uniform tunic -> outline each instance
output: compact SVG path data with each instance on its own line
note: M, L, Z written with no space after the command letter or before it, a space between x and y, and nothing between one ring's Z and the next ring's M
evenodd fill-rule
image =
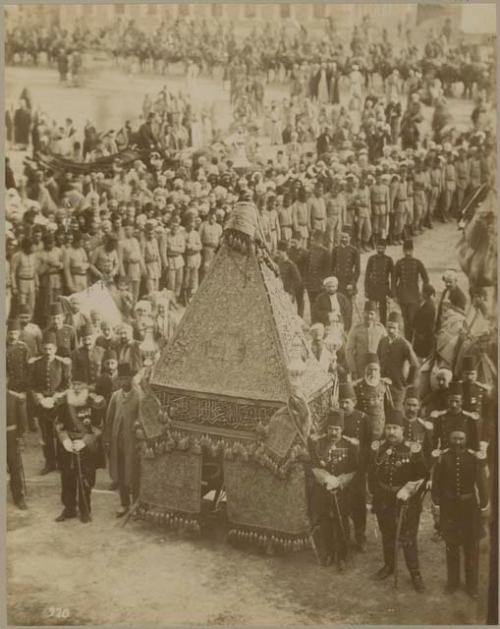
M129 238L124 238L120 243L120 250L124 273L130 281L140 281L142 272L141 264L143 260L139 241L134 237Z
M59 329L54 326L50 326L46 329L52 331L56 335L57 351L57 355L61 357L69 357L76 348L77 338L75 329L72 325L63 324Z
M72 292L78 292L87 288L87 273L89 266L88 254L83 247L75 248L71 246L64 250L63 258L63 262L66 274L69 290Z
M478 418L463 410L456 414L451 413L448 409L444 411L434 411L435 416L430 418L434 420L433 443L433 449L445 449L449 447L449 439L452 428L458 420L462 420L465 427L466 435L466 447L476 450L479 448L479 425Z
M146 275L148 279L160 279L161 275L161 261L158 241L154 237L153 239L144 241L143 246L143 250L142 252L146 269Z
M333 275L337 277L339 284L339 289L342 293L347 294L347 286L350 285L354 295L356 292L356 286L360 273L360 255L358 250L351 245L344 246L340 245L333 249L331 269Z
M166 237L167 248L168 268L171 270L175 270L183 268L185 266L184 257L183 257L186 250L186 238L184 232L179 231L175 234L169 233Z
M365 275L365 295L367 299L378 302L380 319L381 323L385 325L387 306L387 299L391 294L391 284L394 266L392 258L385 254L376 254L369 257L367 264Z
M382 380L376 385L370 385L364 378L355 384L357 403L357 408L369 417L372 435L374 439L379 439L383 432L385 424L385 403L387 391L387 386L386 382Z

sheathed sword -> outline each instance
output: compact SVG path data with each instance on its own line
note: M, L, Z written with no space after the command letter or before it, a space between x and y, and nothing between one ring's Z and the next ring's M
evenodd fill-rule
M334 490L332 493L332 500L339 528L341 534L342 542L346 549L347 552L348 546L347 537L338 500L338 490Z
M398 587L398 559L399 543L401 534L402 524L406 513L407 507L407 503L401 503L398 516L396 532L395 540L394 559L394 586L396 590Z

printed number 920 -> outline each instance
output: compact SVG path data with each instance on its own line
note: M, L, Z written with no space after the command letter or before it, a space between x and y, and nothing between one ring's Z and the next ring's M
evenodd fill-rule
M70 611L68 608L54 607L50 607L46 610L48 618L64 619L68 619L70 616Z

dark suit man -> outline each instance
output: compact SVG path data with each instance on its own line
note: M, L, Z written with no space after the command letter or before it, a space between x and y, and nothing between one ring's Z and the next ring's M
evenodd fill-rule
M332 252L332 258L331 269L332 273L339 280L339 291L349 298L357 293L356 285L358 281L360 273L360 255L358 250L350 244L350 233L343 231L340 237L340 245L334 248Z
M385 326L387 318L387 300L390 296L392 291L391 287L391 283L394 266L392 258L385 253L386 249L386 240L380 239L377 243L376 247L377 253L369 257L367 264L365 275L365 295L367 299L377 303L379 310L379 321Z

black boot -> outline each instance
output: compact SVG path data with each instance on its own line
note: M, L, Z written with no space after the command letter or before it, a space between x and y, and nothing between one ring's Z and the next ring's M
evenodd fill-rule
M62 522L68 519L76 518L77 516L76 511L64 509L63 510L60 515L56 518L55 519L56 522Z

